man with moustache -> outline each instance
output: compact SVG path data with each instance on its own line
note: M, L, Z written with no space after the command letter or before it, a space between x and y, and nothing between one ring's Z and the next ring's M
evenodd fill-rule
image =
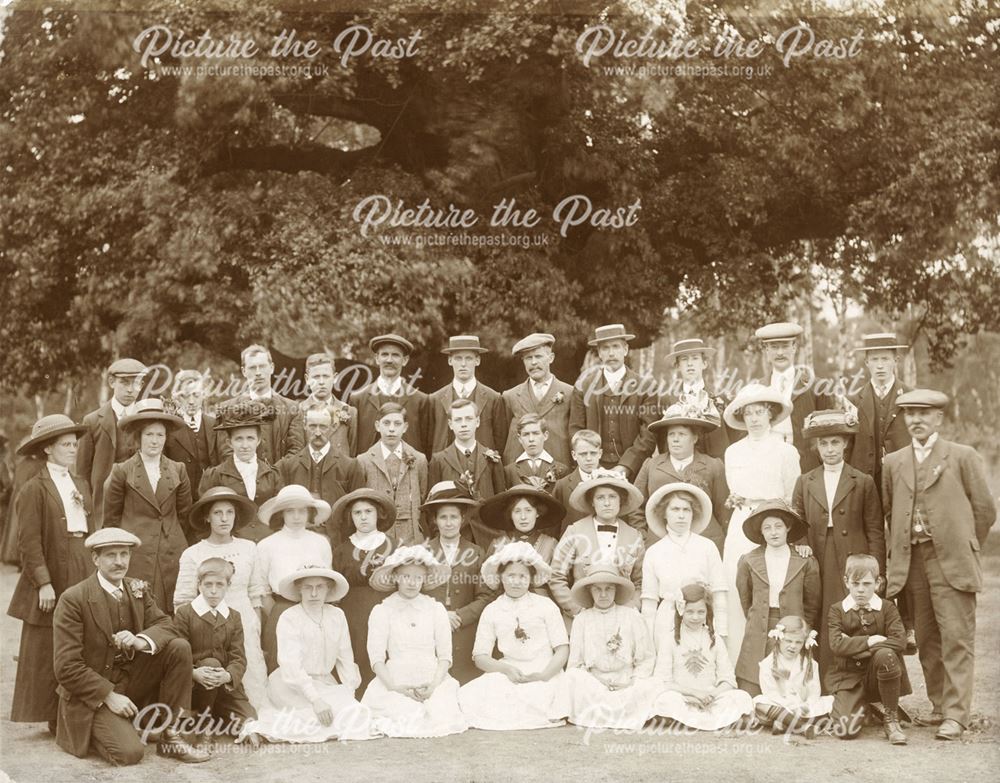
M202 474L206 468L219 464L222 460L218 436L214 429L216 418L204 411L205 377L196 370L181 370L175 378L174 413L183 420L186 426L168 430L164 453L167 458L185 464L195 502L198 497L198 489ZM189 538L189 544L193 542L185 520L185 532Z
M791 415L773 426L772 430L782 436L786 442L794 445L799 452L801 469L804 474L821 464L818 454L810 446L802 431L806 417L815 411L830 408L829 400L824 396L815 392L813 388L814 373L808 368L800 368L795 365L795 355L803 329L797 323L779 322L765 325L756 330L755 335L762 345L766 366L770 372L769 385L780 393L793 406Z
M938 435L949 398L938 390L918 389L897 396L912 443L884 457L881 492L889 523L886 595L891 598L905 593L914 620L919 657L932 707L931 715L918 721L925 725L938 725L937 740L958 740L970 723L973 692L976 596L983 586L981 549L996 518L997 509L987 483L983 459L973 448L945 440Z
M285 455L297 453L304 445L301 426L298 419L298 407L296 403L271 389L274 366L270 352L265 346L254 344L244 349L241 354L242 373L247 383L246 391L222 403L217 410L218 418L224 418L224 409L253 406L263 406L265 410L265 420L261 427L257 455L273 465ZM228 437L224 433L221 439L223 458L232 452Z
M303 428L302 439L305 444L310 441L305 430L304 413L319 406L324 407L329 411L331 420L330 444L335 453L351 458L357 454L357 411L351 406L337 399L333 394L335 374L333 357L325 353L317 353L307 357L305 366L306 380L310 393L309 397L300 404L300 420Z
M589 368L580 377L574 387L570 416L570 435L584 428L600 433L603 451L600 466L606 469L613 469L630 479L636 476L647 454L646 450L649 437L645 428L659 417L656 396L644 387L649 385L648 379L644 380L624 364L629 348L628 343L636 336L626 332L623 324L611 324L598 327L588 344L596 349L600 363Z
M129 458L135 452L120 429L118 422L130 413L141 389L147 367L136 359L127 358L117 360L110 365L107 371L107 382L112 391L111 399L84 417L82 423L86 430L79 442L75 472L88 482L92 492L95 525L99 528L103 524L104 491L105 485L114 464Z
M406 408L408 426L403 439L421 453L428 454L430 449L430 428L431 410L428 396L404 380L401 373L406 366L413 351L413 344L398 334L384 334L371 338L369 345L380 374L365 388L350 394L349 401L358 411L357 446L359 454L366 451L380 439L375 425L381 405L391 402L399 404Z
M566 465L571 464L569 423L570 409L573 387L555 377L549 369L555 357L553 349L555 339L553 335L545 333L533 333L514 344L512 354L522 359L527 376L524 382L502 393L508 427L503 450L503 462L507 464L515 462L522 449L517 433L517 422L528 413L537 414L544 419L549 432L546 448L556 462Z
M506 409L500 394L476 379L476 370L486 349L481 347L478 335L460 335L449 338L449 346L441 351L448 356L448 362L454 372L452 382L431 394L430 401L432 412L432 452L440 451L447 447L453 437L448 425L450 405L457 399L469 399L475 402L480 412L480 424L476 434L476 440L491 449L501 450L505 445L508 426Z

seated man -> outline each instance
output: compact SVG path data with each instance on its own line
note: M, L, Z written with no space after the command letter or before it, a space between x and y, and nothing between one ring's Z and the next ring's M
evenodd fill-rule
M176 727L179 720L190 715L192 684L192 661L190 644L177 636L169 617L157 608L147 585L139 580L125 579L133 547L141 546L139 538L120 528L103 528L85 540L98 572L62 593L53 617L55 674L60 698L56 742L66 751L82 758L93 750L116 766L138 764L146 750L133 721L147 705L153 704L152 727L161 730L157 753L191 763L207 761L210 755L185 743Z

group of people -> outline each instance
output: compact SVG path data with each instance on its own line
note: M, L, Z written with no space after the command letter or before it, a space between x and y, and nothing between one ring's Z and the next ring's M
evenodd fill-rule
M397 334L380 335L369 342L379 375L344 403L333 395L334 361L323 353L307 358L308 400L292 402L271 389L273 363L266 347L249 346L241 358L248 391L207 411L203 376L181 371L170 399L142 398L144 364L124 358L108 368L112 399L77 424L61 414L40 418L18 449L35 467L14 493L22 573L8 611L23 622L11 720L48 723L61 747L81 757L94 751L116 764L137 763L152 725L160 752L187 761L206 761L205 739L226 732L247 743L442 736L469 729L533 729L564 724L637 730L654 718L705 730L761 724L779 732L857 737L867 714L878 715L890 743L907 743L898 697L910 692L903 655L918 650L932 710L913 721L935 726L938 739L957 739L969 724L972 699L976 594L983 585L979 551L997 514L977 452L939 437L948 398L938 391L904 388L895 373L902 346L891 334L867 335L859 348L872 381L835 407L794 363L800 326L778 322L758 329L771 377L725 397L707 383L711 347L695 337L674 343L675 382L668 394L655 394L625 363L632 335L619 323L598 327L590 342L600 360L571 386L553 377L553 335L533 334L514 344L529 377L501 395L475 379L484 350L475 336L453 336L444 350L455 374L452 383L427 396L401 377L414 346Z

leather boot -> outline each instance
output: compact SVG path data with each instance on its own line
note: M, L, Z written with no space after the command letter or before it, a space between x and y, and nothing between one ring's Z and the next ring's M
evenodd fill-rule
M184 740L180 733L174 729L168 729L163 732L157 747L157 754L174 758L185 763L200 763L210 760L211 756L208 752L194 747Z
M900 726L897 711L895 710L886 709L884 721L884 733L889 742L894 745L907 745L907 739Z

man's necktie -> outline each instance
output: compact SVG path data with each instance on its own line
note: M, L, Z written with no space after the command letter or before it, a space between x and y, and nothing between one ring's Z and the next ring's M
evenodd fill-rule
M121 602L124 597L124 591L120 588L116 588L113 595L117 602Z
M389 475L395 480L399 475L401 464L401 460L397 457L395 453L390 453L386 461L386 464Z

